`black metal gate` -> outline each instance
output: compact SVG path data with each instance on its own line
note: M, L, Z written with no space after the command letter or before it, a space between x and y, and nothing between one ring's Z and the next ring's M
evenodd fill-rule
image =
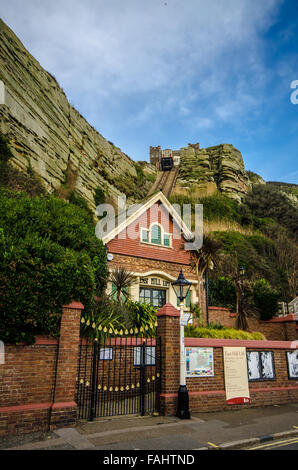
M131 336L123 335L103 339L92 343L82 340L80 345L76 392L76 401L78 405L78 418L91 420L97 417L133 414L145 415L160 411L161 365L160 338L138 338Z

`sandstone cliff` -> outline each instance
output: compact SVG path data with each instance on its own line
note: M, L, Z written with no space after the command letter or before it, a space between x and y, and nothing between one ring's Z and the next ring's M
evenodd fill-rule
M0 131L9 137L13 156L13 165L22 171L26 171L29 165L41 177L48 192L52 192L63 184L67 177L67 171L71 168L76 175L75 189L94 209L94 189L100 187L114 198L125 190L125 179L133 181L137 178L136 163L118 148L111 144L85 120L75 108L70 105L64 92L52 75L44 70L35 58L28 52L20 41L1 19L0 21ZM144 196L150 184L143 188Z
M207 194L217 189L224 193L228 196L240 202L251 187L251 183L245 169L241 152L235 148L230 144L222 144L217 146L205 148L200 148L190 145L181 149L180 152L181 157L179 175L177 182L177 190L185 188L186 192L190 188L194 191L200 191Z

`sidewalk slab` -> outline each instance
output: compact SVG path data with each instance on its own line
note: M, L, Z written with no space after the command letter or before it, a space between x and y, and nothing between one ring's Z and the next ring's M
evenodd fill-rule
M228 411L205 413L194 413L189 420L182 420L172 416L168 417L160 416L126 416L107 418L100 418L92 422L84 421L79 422L76 428L64 428L51 433L41 433L39 441L37 434L13 436L0 439L0 448L48 449L101 450L110 450L114 449L125 450L196 450L200 449L209 450L223 450L244 448L256 443L266 440L298 434L298 402L297 404L241 409Z
M84 450L91 449L95 447L93 443L88 440L85 436L79 433L76 429L72 428L63 428L56 431L56 432L65 442L69 444L75 449L80 450Z

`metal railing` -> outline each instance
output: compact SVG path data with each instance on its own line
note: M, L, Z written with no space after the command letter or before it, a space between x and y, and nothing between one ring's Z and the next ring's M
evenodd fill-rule
M124 335L120 336L104 337L100 340L91 342L82 339L80 346L75 399L78 405L78 418L92 420L97 417L133 414L151 414L160 410L159 402L161 383L161 369L160 338L150 337L139 337Z

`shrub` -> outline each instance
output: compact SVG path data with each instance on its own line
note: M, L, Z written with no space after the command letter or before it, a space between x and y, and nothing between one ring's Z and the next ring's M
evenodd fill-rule
M203 205L203 209L204 219L211 220L226 220L240 222L241 220L240 207L238 203L227 196L217 191L214 195L210 196L203 197L199 199L199 203Z
M70 203L79 207L85 210L89 215L91 220L93 219L93 213L91 209L90 209L86 200L75 191L72 191L68 199Z
M235 287L232 281L228 278L224 276L219 276L214 278L208 279L208 289L209 305L217 306L222 307L228 308L234 312L236 305L236 296Z
M251 340L253 339L264 340L265 336L258 332L250 333L240 330L224 328L220 329L215 329L204 327L196 327L193 325L188 325L185 328L185 337L202 338L227 339Z
M32 342L36 334L45 333L57 336L59 331L59 322L63 304L69 303L74 299L78 299L88 305L95 290L95 276L94 269L88 255L64 248L49 240L45 240L35 234L28 234L17 242L13 237L5 234L1 228L0 262L0 339L6 343L23 341Z
M97 208L98 204L99 205L104 203L105 201L105 194L103 190L99 187L96 187L94 191L94 202Z
M253 186L252 191L247 196L245 200L246 205L248 206L255 217L264 218L271 218L288 229L293 234L297 236L298 225L297 220L298 220L297 213L297 206L293 205L286 195L281 192L278 187L271 185L261 185L263 184Z
M272 289L268 282L264 279L259 279L261 280L256 281L253 288L253 299L255 307L258 309L260 316L260 320L269 320L277 314L279 307L278 303L280 295L275 289Z
M84 209L54 197L31 197L23 193L10 191L1 189L0 194L0 217L1 239L0 262L0 339L5 342L34 341L34 334L45 333L57 335L59 330L59 321L62 305L76 299L83 303L87 311L91 310L95 294L100 295L104 291L107 274L106 251L101 241L96 238L94 227L89 215Z

